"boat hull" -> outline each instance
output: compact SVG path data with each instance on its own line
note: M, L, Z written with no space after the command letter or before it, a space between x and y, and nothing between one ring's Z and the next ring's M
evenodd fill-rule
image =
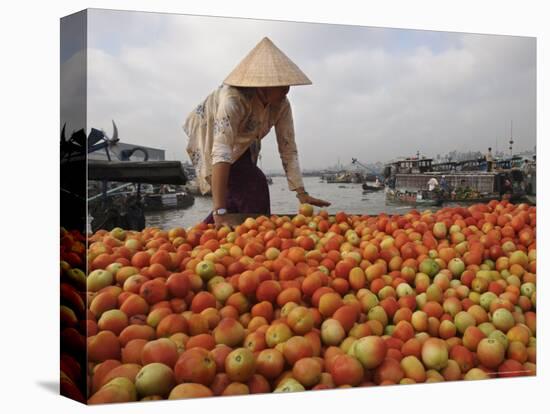
M382 186L375 186L363 185L362 187L363 191L368 192L377 192L382 190L385 188Z
M390 190L386 190L386 204L391 205L400 205L423 206L439 206L442 204L443 200L439 198L420 197L417 192L402 192Z
M144 198L144 212L161 211L180 209L185 209L191 207L194 203L194 198L192 195L184 193L171 193L167 194L158 194L146 195Z

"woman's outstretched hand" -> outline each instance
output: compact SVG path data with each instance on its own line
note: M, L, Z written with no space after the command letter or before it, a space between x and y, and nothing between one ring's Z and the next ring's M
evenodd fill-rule
M326 207L331 205L331 203L327 201L313 197L308 194L300 194L298 197L299 202L302 204L310 204L319 207Z

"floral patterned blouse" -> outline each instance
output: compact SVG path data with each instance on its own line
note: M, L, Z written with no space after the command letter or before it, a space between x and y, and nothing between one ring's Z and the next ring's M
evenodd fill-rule
M303 185L295 140L292 113L290 103L286 98L278 105L263 105L254 88L238 88L226 85L221 85L190 113L182 127L189 138L186 149L196 172L200 189L203 195L211 190L210 183L213 165L220 162L234 163L249 147L255 163L260 149L261 139L267 135L273 126L275 126L278 148L290 190L295 190Z

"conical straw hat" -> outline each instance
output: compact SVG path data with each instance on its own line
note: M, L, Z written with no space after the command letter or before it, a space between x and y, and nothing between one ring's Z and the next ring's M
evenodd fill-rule
M269 38L264 37L248 54L227 77L224 82L226 85L245 87L269 87L299 85L308 85L312 83L304 73L279 49L275 46Z

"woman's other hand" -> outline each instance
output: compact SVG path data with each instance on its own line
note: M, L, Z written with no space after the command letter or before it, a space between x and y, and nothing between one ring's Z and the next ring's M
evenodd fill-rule
M327 201L313 197L306 193L298 195L298 199L301 204L310 204L319 207L326 207L331 205L331 203Z

